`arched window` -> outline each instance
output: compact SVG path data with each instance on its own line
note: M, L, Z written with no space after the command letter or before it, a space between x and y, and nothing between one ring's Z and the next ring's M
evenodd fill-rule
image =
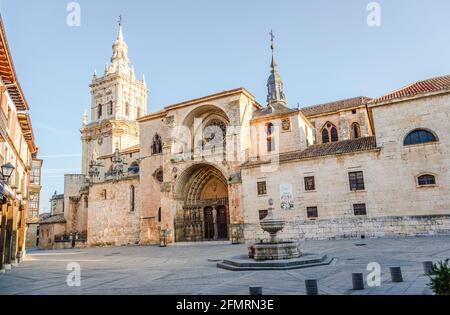
M100 119L102 115L102 105L100 104L99 103L97 113L98 119Z
M436 180L434 175L429 174L425 174L423 175L422 175L417 178L419 187L420 186L425 186L434 185L436 184Z
M86 195L84 198L84 208L88 208L88 198Z
M337 142L339 139L338 135L338 131L336 127L332 124L329 122L327 122L322 129L322 143L327 143L331 141L332 142Z
M158 211L158 222L161 222L162 216L161 212L161 208L159 208Z
M438 141L436 136L430 131L423 129L416 129L412 131L405 137L404 141L404 145L411 145L425 143L436 142Z
M352 126L352 137L353 139L357 139L361 137L360 127L358 123L353 123Z
M267 151L270 152L275 151L275 147L274 130L274 126L272 123L268 123L266 126L266 130L267 138L266 137L267 143Z
M154 138L153 136L152 147L152 154L158 154L162 153L162 146L161 137L157 134L155 134Z
M134 161L135 162L131 163L130 168L129 166L128 171L132 174L138 174L140 169L139 164L138 162Z
M331 134L331 142L337 142L338 140L338 133L336 127L332 127L330 132Z
M323 129L322 132L322 143L328 143L329 141L329 136L328 131L327 129Z
M129 114L129 104L130 103L126 102L125 107L125 115L128 116Z

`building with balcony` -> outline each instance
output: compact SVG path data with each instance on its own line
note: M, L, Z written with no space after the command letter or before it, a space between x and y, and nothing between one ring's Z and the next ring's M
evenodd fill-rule
M2 175L0 179L1 207L0 254L0 270L10 269L12 265L17 264L25 254L25 246L26 232L29 204L29 177L33 161L38 151L35 141L29 113L29 107L17 77L8 44L2 20L0 15L0 164L2 168Z
M39 230L40 210L40 195L42 187L41 180L41 172L43 161L42 159L33 158L32 162L32 166L30 171L28 208L27 223L26 248L38 247Z

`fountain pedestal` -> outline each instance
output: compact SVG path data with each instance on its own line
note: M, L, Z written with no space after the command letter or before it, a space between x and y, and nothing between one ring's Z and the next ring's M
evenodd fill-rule
M268 213L266 217L260 221L261 228L270 234L270 243L262 243L251 245L249 248L249 258L257 260L280 260L300 257L301 255L297 242L279 242L276 237L276 234L283 229L285 224L284 220L277 218L273 212L273 199L269 199L269 204Z
M273 200L270 198L267 217L260 221L261 228L270 234L270 241L257 243L248 247L248 255L243 254L229 258L217 263L217 267L229 270L236 271L265 270L286 270L312 267L316 266L329 265L333 259L324 254L301 253L299 247L298 242L279 242L275 235L284 228L285 222L274 216L273 209Z

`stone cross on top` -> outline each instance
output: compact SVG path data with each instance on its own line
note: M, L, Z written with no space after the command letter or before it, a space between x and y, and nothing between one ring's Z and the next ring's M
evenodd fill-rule
M119 15L118 21L118 25L121 26L122 26L122 15Z
M275 36L273 32L273 30L271 30L269 34L271 39L271 48L273 51L274 47L274 42Z

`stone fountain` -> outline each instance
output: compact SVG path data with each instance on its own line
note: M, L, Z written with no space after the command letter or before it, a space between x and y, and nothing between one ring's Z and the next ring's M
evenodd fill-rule
M273 199L269 199L269 206L267 215L264 219L260 220L260 225L263 230L269 233L270 237L269 241L252 244L248 248L248 255L240 255L229 258L217 263L217 267L234 271L257 270L285 270L310 267L324 265L329 265L333 259L324 254L305 253L301 253L298 242L285 242L277 240L277 233L283 229L285 225L285 221L278 217L274 214Z
M249 247L249 258L257 260L279 260L296 258L301 256L301 253L299 249L298 242L281 242L277 240L276 234L283 229L285 225L285 221L279 218L274 215L273 199L269 199L269 204L268 213L266 217L260 221L261 228L270 235L270 241L265 243L263 242L254 244Z

